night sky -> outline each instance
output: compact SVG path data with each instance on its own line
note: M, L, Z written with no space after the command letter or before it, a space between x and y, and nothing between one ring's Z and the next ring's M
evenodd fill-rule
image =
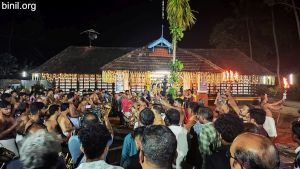
M37 10L33 12L29 10L0 10L0 53L9 52L18 58L19 62L26 60L36 66L44 62L70 45L81 46L88 46L88 37L79 33L88 29L94 29L100 33L99 38L93 42L93 46L122 47L141 47L160 37L162 20L161 17L161 0L95 0L73 1L66 2L41 0L36 2L32 1L27 1L27 3L33 2L36 3ZM195 14L197 21L191 30L186 31L184 38L178 45L185 48L213 48L209 44L209 38L214 26L225 18L234 14L229 4L229 0L190 0L191 8L198 12ZM165 13L165 37L170 40L169 32ZM8 46L10 37L11 37L11 48Z
M27 10L0 10L0 53L7 52L8 48L9 36L13 27L11 54L15 54L18 58L22 58L22 53L34 56L35 62L42 62L46 60L70 45L88 45L88 41L87 36L80 35L80 32L91 28L101 33L99 38L92 43L96 46L133 47L138 47L143 46L156 39L161 35L161 26L162 22L161 15L161 0L111 0L107 1L92 0L74 1L66 3L51 1L41 1L35 2L38 9L34 12ZM213 27L217 22L221 21L228 12L226 3L221 0L207 0L203 1L197 0L191 0L190 3L193 10L198 11L196 14L197 22L192 29L187 31L184 38L179 44L180 47L199 48L205 48L209 47L208 39ZM170 39L169 32L165 18L165 36Z

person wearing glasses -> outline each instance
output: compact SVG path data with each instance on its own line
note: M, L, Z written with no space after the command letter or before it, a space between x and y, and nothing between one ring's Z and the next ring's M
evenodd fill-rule
M231 169L278 169L280 165L280 162L279 153L275 146L271 141L271 140L263 136L257 134L251 133L244 133L240 135L233 141L233 142L230 147L230 151L228 151L227 155L230 160L230 163Z

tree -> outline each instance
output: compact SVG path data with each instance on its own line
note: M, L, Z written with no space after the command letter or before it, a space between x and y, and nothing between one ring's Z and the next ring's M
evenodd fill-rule
M2 53L4 54L0 54L0 75L1 77L5 77L10 76L15 74L18 70L17 58L12 55L8 53Z
M298 13L296 9L295 1L293 0L292 1L293 11L294 13L297 25L298 34L299 40L300 38L300 23Z
M280 71L280 60L279 51L277 37L276 33L275 20L274 12L274 8L273 5L271 10L272 18L272 30L273 34L274 42L276 53L277 67L276 72L277 70L278 85L281 86Z
M275 0L265 0L265 3L269 5L271 8L271 13L272 27L272 31L273 35L274 43L276 54L276 58L277 64L276 68L278 83L279 86L281 86L280 71L280 59L278 43L276 30L275 19L274 8Z
M177 41L180 41L183 37L184 36L183 32L188 28L195 24L196 20L196 19L193 13L193 9L192 11L189 4L189 0L168 0L167 7L167 19L169 22L170 28L170 32L172 35L173 56L173 63L175 63L176 55L176 51Z
M297 10L300 10L300 8L297 7L295 3L295 0L291 0L291 3L293 4L288 4L290 3L286 0L281 0L277 1L273 0L265 0L265 2L267 2L269 4L273 5L278 4L285 5L285 6L293 9L294 14L296 21L297 29L298 33L298 37L300 40L300 25L299 16Z

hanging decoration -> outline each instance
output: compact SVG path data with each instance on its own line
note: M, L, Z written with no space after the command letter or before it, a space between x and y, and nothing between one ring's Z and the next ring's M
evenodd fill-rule
M103 71L102 74L103 82L108 83L115 83L116 77L116 71L105 70L107 71Z

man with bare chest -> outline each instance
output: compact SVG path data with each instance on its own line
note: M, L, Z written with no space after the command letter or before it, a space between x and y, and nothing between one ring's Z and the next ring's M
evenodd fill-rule
M12 151L17 155L18 155L18 153L15 142L16 130L15 130L18 124L16 120L12 117L11 110L12 109L11 104L10 104L7 102L0 102L0 140L1 146L2 146Z

